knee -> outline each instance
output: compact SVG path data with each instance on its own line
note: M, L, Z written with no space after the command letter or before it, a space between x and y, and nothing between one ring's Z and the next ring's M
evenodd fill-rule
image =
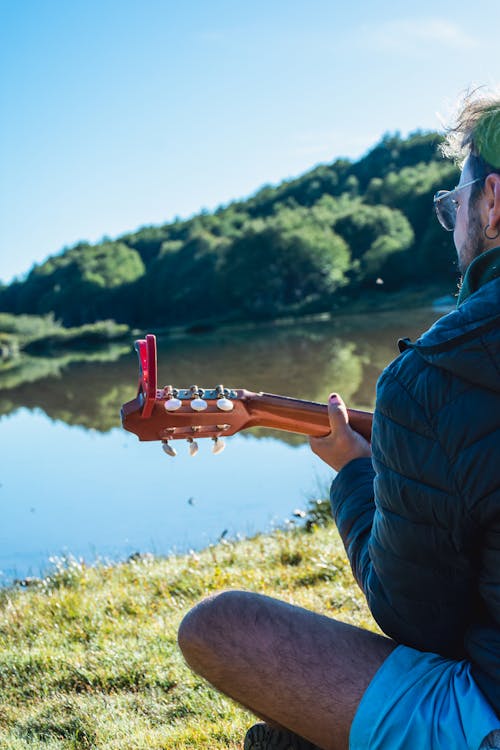
M187 662L194 668L199 670L200 663L210 658L222 649L230 633L235 631L238 627L237 622L243 615L245 598L253 596L247 592L230 590L216 594L203 600L190 610L181 621L178 632L178 644Z
M215 600L218 595L215 595L201 601L188 611L181 621L177 636L178 644L182 652L187 658L191 650L198 645L201 645L207 629L207 620L212 617L211 612L214 608Z

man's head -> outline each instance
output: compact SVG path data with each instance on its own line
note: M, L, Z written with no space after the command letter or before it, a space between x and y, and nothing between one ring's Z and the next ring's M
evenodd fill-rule
M461 163L462 171L458 189L448 197L444 197L443 204L447 201L453 229L455 245L457 249L460 271L464 273L469 264L479 255L487 250L500 245L500 96L468 95L458 114L455 126L449 129L442 147L443 154Z

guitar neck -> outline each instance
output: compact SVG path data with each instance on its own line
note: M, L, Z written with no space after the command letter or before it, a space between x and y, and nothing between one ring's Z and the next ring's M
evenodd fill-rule
M221 411L216 404L218 396L216 391L205 391L205 407L201 411L193 410L191 404L192 394L188 388L177 392L180 400L179 405L173 412L165 409L167 401L162 391L156 391L156 397L145 398L142 394L122 406L121 415L124 428L136 434L140 440L169 440L224 436L229 436L250 427L266 427L309 436L325 436L330 432L327 405L268 393L256 393L242 389L231 390L232 408L228 411ZM348 408L349 423L354 430L370 441L373 414Z
M186 389L168 387L157 390L157 369L156 338L152 333L134 343L140 363L138 394L135 399L122 405L121 414L123 427L137 435L141 441L160 440L165 443L170 440L186 439L192 443L194 438L229 436L250 427L265 427L316 437L326 436L330 432L327 405L268 393L255 393L242 389L223 389L222 384L214 389L200 389L196 386ZM371 440L373 414L348 408L349 423L353 429L367 439Z
M247 427L256 426L267 427L305 435L319 437L328 434L330 430L327 407L325 404L265 393L253 394L246 391L244 399L250 418ZM349 422L352 428L368 440L371 440L373 413L352 409L348 409Z

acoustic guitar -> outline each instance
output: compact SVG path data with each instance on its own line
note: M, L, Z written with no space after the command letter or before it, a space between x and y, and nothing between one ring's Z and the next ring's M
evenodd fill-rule
M214 454L224 449L223 438L252 427L265 427L310 436L324 436L330 432L327 408L325 404L266 393L256 393L240 388L227 388L221 384L211 388L203 388L193 385L187 388L179 388L169 385L158 388L156 336L148 334L145 339L136 340L135 346L139 359L139 380L137 396L122 406L121 413L122 424L125 429L136 434L141 441L161 441L163 449L168 455L175 456L176 452L170 441L184 439L188 441L191 455L195 455L198 449L197 439L202 438L212 438ZM353 429L370 441L373 414L348 408L349 422Z

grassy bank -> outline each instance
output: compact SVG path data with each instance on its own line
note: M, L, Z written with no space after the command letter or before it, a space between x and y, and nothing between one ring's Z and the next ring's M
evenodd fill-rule
M122 564L88 567L77 561L59 561L49 576L24 588L17 586L0 592L0 748L23 749L169 750L242 748L242 736L254 718L211 689L187 669L176 645L176 632L183 614L201 597L223 588L242 588L272 595L367 628L375 628L361 594L353 581L341 542L332 526L321 528L314 526L310 532L299 529L232 543L225 541L198 554L158 559L139 557Z
M131 330L126 324L119 324L112 320L105 320L70 328L65 327L59 322L54 320L52 315L39 316L35 315L15 315L7 313L0 313L0 362L16 359L23 350L34 355L76 349L87 349L131 338Z

